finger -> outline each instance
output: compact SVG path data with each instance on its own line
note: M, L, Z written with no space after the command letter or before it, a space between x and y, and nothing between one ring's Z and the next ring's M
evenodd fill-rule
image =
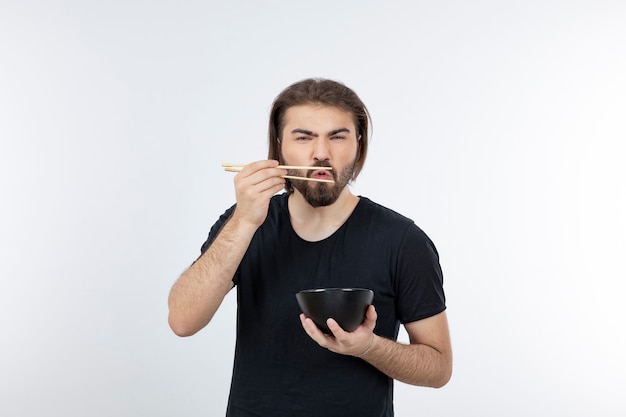
M377 313L374 306L370 305L366 311L365 320L364 318L363 326L367 328L368 329L373 330L376 324L377 318Z
M270 179L277 179L284 182L283 176L286 175L287 171L283 169L273 168L264 168L254 171L241 171L235 176L234 181L236 184L253 186L261 184L265 182Z
M375 321L377 318L377 313L375 308L374 305L370 305L367 310L366 313L366 318Z
M279 177L274 177L276 178L271 178L261 183L244 187L243 188L240 184L237 188L238 192L243 196L244 195L252 199L256 199L258 197L262 200L269 200L270 197L275 194L281 190L285 187L285 180Z
M277 176L286 175L287 170L275 168L278 166L279 162L275 160L262 160L260 161L256 161L246 165L237 173L236 177L245 178L255 180L251 183L255 184L270 176ZM265 173L259 177L258 173Z
M256 172L249 177L250 184L254 185L258 185L263 184L270 180L277 180L283 183L285 182L283 176L287 175L287 171L283 169L273 168L268 168Z
M285 179L280 176L275 176L264 174L258 176L255 174L250 178L235 178L235 188L238 196L255 199L260 196L262 201L267 199L281 190L285 187ZM260 181L261 178L265 178L264 180Z
M330 318L326 321L327 326L330 330L335 338L339 340L343 339L345 336L347 332L344 331L341 327L334 319Z
M275 167L279 165L279 162L275 160L260 160L258 161L252 162L242 167L243 168L239 171L245 175L249 175L249 174L263 169Z
M314 340L319 343L323 338L323 334L311 319L305 316L304 314L300 314L300 319L303 327L306 333Z
M268 197L266 198L270 198L274 195L283 190L284 190L285 186L285 185L284 181L283 181L263 191L265 197L266 196Z

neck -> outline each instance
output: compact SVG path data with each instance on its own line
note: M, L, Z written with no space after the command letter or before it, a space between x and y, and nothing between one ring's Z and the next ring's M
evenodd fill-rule
M347 219L353 211L359 201L358 197L351 193L346 186L336 201L331 205L319 207L312 207L296 189L289 197L288 203L290 218L294 229L299 236L306 240L313 241L321 240L333 234Z
M334 218L338 216L341 217L345 211L351 212L358 201L358 197L352 194L346 186L333 204L327 206L315 207L311 206L304 198L302 195L296 188L289 198L289 206L291 217L295 216L310 219L317 219L321 220Z

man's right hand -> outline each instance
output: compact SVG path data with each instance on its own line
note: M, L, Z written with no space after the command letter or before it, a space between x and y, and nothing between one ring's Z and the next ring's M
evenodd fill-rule
M256 161L246 166L235 176L235 184L237 203L235 211L208 249L181 275L170 291L168 321L173 331L180 336L191 336L208 324L223 301L224 297L233 286L233 277L247 249L254 234L267 216L270 198L284 187L285 181L281 176L287 174L285 170L276 168L279 162L271 160Z
M287 174L287 170L276 168L279 164L276 160L261 160L246 165L234 178L237 205L233 216L238 218L239 221L249 225L256 229L264 222L267 216L270 198L283 189L285 184L285 179L281 177Z

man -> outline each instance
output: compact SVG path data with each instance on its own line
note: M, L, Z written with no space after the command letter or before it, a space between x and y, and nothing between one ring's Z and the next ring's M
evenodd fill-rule
M433 243L412 221L369 200L352 194L348 185L361 171L367 153L369 113L354 91L332 80L308 79L288 87L275 99L269 121L269 159L248 164L235 177L236 204L225 212L211 230L198 259L178 278L169 296L169 325L178 336L191 336L208 324L229 290L237 285L237 341L227 416L393 416L393 379L420 386L442 387L451 377L452 358L438 255ZM347 333L331 318L327 323L333 334L327 335L299 310L294 294L300 290L325 287L366 287L376 294L361 326ZM283 170L279 165L329 167L333 170ZM286 174L317 179L334 179L334 184L283 178ZM410 344L395 342L402 322L409 336Z

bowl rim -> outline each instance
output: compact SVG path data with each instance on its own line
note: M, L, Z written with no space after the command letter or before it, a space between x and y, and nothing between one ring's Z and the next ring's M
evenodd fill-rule
M335 292L339 291L344 292L373 292L373 290L366 288L359 288L355 287L351 288L333 287L328 288L322 288L306 289L298 291L298 293L312 293Z

